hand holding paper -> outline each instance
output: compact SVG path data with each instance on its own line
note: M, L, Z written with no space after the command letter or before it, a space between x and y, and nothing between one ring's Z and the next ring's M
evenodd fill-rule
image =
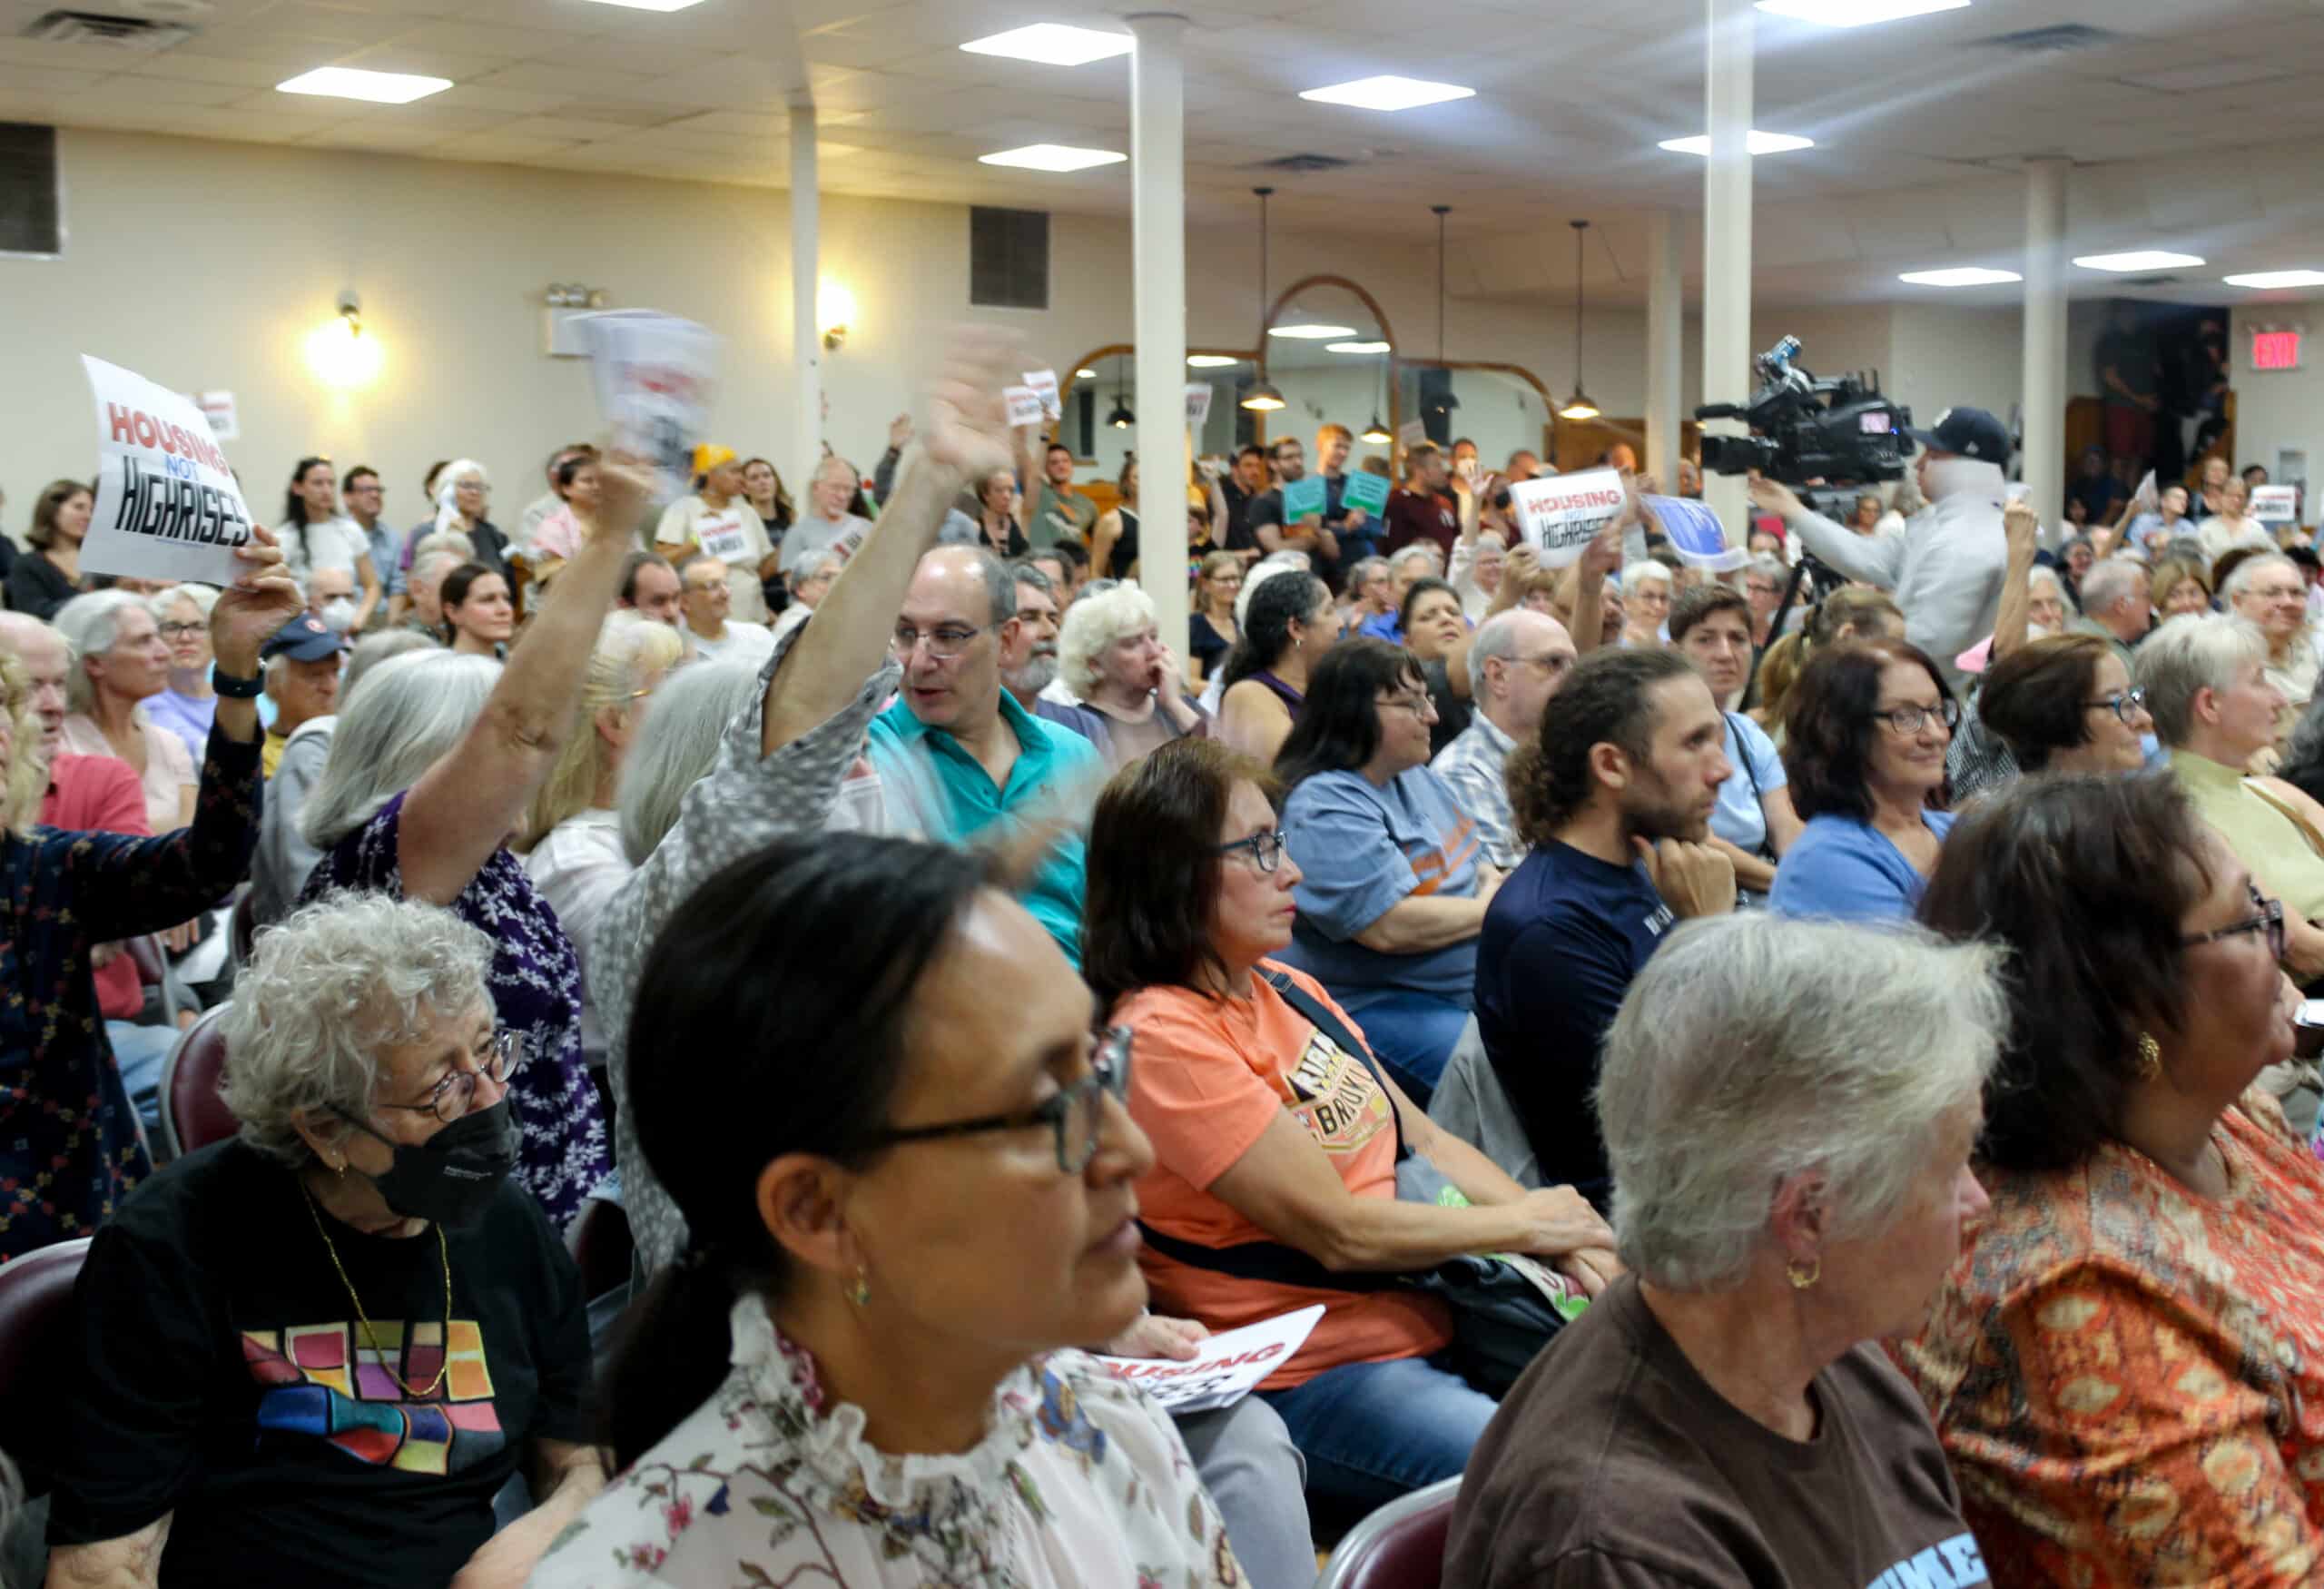
M214 658L222 671L241 677L255 677L260 672L260 651L265 641L304 607L298 585L282 564L282 553L275 538L261 526L251 526L252 541L231 553L241 570L221 593L211 613L210 628Z

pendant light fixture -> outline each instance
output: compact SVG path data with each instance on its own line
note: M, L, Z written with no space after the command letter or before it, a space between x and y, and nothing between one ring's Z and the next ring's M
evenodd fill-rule
M1107 423L1112 428L1118 429L1127 429L1136 423L1135 416L1127 404L1124 384L1125 375L1118 374L1117 403L1108 417Z
M1374 415L1361 435L1361 439L1369 444L1379 445L1393 441L1393 435L1383 423L1375 409Z
M1439 235L1438 346L1437 363L1441 369L1444 364L1444 314L1446 264L1445 219L1452 206L1438 204L1431 207L1438 221ZM1428 406L1433 412L1445 413L1459 407L1458 398L1452 392L1448 370L1445 388Z
M1265 412L1279 410L1288 406L1280 391L1261 370L1259 379L1240 400L1239 406L1247 410ZM1268 308L1266 294L1268 255L1267 201L1274 190L1266 185L1252 189L1259 200L1261 235L1261 266L1259 281L1259 311L1263 331Z
M1570 221L1576 239L1576 289L1575 339L1576 378L1572 393L1558 410L1558 418L1570 420L1585 420L1598 419L1602 411L1587 395L1581 380L1583 323L1584 285L1582 277L1584 238L1590 222L1586 218Z

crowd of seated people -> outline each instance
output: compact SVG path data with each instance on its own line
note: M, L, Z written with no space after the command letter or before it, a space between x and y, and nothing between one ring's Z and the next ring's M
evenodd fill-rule
M13 987L0 1160L0 1263L85 1235L56 1436L23 1457L47 1491L51 1582L753 1583L1305 1584L1319 1533L1458 1475L1448 1584L2312 1582L2324 1572L2307 1364L2324 1346L2324 1080L2292 1044L2299 986L2324 974L2324 739L2314 565L2249 533L2230 486L2041 551L2032 512L1984 499L1994 424L1966 410L1922 437L1927 506L1836 527L1775 486L1755 492L1786 532L1741 568L1698 568L1668 546L1637 498L1562 562L1527 543L1506 489L1467 442L1412 448L1384 523L1344 502L1353 438L1328 422L1315 439L1325 511L1285 521L1306 449L1291 437L1189 480L1188 634L1161 633L1133 462L1110 508L1077 485L1078 459L1007 426L1009 340L969 331L867 484L834 454L794 508L770 464L704 442L689 493L655 512L641 460L570 445L509 532L474 459L431 470L427 518L387 525L377 471L306 457L230 588L83 577L89 489L43 492L0 618ZM162 1068L191 1013L147 997L128 949L146 934L214 992L232 1138L162 1157ZM1241 1401L1166 1410L1092 1356L1193 1357L1208 1337L1314 1307L1321 1317ZM608 1203L628 1227L638 1283L613 1353L566 1242ZM1777 624L1797 542L1839 570ZM1457 1065L1495 1130L1436 1117Z

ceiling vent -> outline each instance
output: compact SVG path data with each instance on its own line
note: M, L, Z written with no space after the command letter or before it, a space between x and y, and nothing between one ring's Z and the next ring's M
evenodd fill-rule
M1244 169L1276 172L1290 174L1312 174L1345 169L1356 163L1347 158L1313 153L1300 153L1257 163Z
M22 37L51 43L84 44L151 54L171 49L193 36L195 29L177 23L159 22L140 17L56 10L42 15L21 31Z
M2099 48L2123 42L2124 35L2112 31L2080 24L2065 24L1994 35L1977 42L1984 46L2011 53L2029 54L2055 54Z

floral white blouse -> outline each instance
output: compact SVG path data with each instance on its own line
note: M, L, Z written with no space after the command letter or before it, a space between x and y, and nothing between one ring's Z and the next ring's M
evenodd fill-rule
M963 1456L888 1456L863 1442L861 1408L828 1403L809 1354L780 1335L758 1298L745 1298L733 1311L734 1367L718 1391L605 1490L547 1552L529 1582L532 1589L704 1589L788 1584L932 1589L1226 1589L1244 1583L1219 1516L1167 1413L1078 1351L1049 1353L1013 1373L997 1390L988 1437Z

